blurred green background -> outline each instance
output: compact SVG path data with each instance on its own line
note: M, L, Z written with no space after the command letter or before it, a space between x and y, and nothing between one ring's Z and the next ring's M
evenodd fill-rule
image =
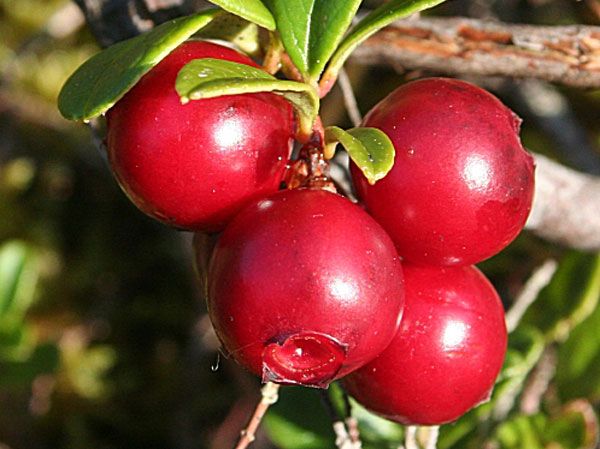
M99 49L73 3L62 0L0 0L0 449L181 448L231 448L259 396L259 382L218 354L218 345L205 314L204 302L194 276L190 235L163 227L137 211L119 190L108 169L98 138L87 126L62 120L55 106L58 92L69 73ZM510 307L535 268L550 258L558 262L558 271L511 336L509 356L492 401L442 430L439 448L592 448L597 446L600 395L600 261L596 255L574 252L524 233L506 251L481 265ZM600 98L597 93L542 85L567 103L568 115L549 120L533 108L522 84L494 80L488 86L525 119L522 136L526 146L580 170L600 175ZM334 448L334 436L316 391L285 387L256 443L255 448ZM551 0L485 1L451 1L436 10L436 14L479 16L492 13L506 21L549 24L600 23L596 3ZM349 68L363 113L404 79L390 70L354 66ZM403 429L356 408L366 448L397 448L402 441ZM350 126L337 89L324 101L324 122Z

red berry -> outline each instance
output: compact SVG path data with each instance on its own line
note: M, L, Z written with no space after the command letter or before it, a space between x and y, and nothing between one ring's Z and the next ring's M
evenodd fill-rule
M112 168L123 190L140 209L152 217L176 227L209 231L220 230L250 199L259 198L277 191L290 154L294 128L292 107L281 96L269 93L235 95L192 101L183 106L175 89L175 81L179 70L190 60L210 57L256 66L252 60L226 47L202 41L189 41L178 47L140 80L108 113L108 150Z
M521 120L490 93L463 81L440 78L431 78L404 84L372 109L365 119L365 126L382 129L392 139L396 152L395 163L389 175L371 186L356 167L352 167L353 178L359 195L369 211L390 234L403 258L414 263L437 265L464 265L476 263L497 253L515 238L523 227L531 207L533 191L533 159L522 147L518 134Z
M211 320L226 351L238 362L267 381L323 387L363 365L378 355L389 343L397 328L403 304L403 281L401 265L392 242L380 226L360 208L341 196L324 191L303 189L280 192L247 207L228 225L217 244L209 267L208 280L208 303Z
M344 382L350 394L367 408L390 419L404 424L437 425L455 420L470 409L488 398L503 362L507 343L507 337L502 304L492 285L475 267L423 267L406 264L404 268L406 300L404 313L400 327L390 346L373 361L346 378Z

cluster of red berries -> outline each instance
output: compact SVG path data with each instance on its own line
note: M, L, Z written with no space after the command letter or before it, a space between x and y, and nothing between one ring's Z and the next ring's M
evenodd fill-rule
M357 167L351 167L355 187L367 211L340 195L314 187L279 191L291 154L295 133L293 108L281 97L273 93L243 94L193 101L183 106L174 88L177 73L189 60L210 57L256 66L252 60L224 46L193 40L180 46L149 72L108 112L108 150L113 171L125 192L142 211L167 224L201 233L221 231L207 269L206 286L210 318L227 354L266 381L322 387L341 377L349 393L371 410L403 423L436 424L453 420L488 396L503 361L507 341L502 305L491 284L471 265L493 255L512 241L524 225L532 200L533 162L518 140L519 119L492 95L465 82L436 78L407 83L378 104L365 119L365 125L385 131L396 149L395 165L386 178L370 186Z

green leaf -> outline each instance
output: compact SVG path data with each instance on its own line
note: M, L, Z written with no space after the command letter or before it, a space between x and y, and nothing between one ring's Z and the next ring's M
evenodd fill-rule
M350 24L360 4L360 0L264 0L273 14L284 46L292 61L308 81L317 79L339 43Z
M394 21L435 6L446 0L393 0L385 3L367 16L357 24L343 40L338 47L332 56L325 77L330 77L335 78L346 60L357 46L380 29L388 25Z
M327 146L334 145L338 142L342 144L353 161L362 172L370 184L374 184L379 180L386 176L393 166L395 154L394 146L388 136L383 132L377 129L364 127L353 128L347 131L335 126L325 128L325 138Z
M245 53L252 56L258 56L260 52L259 29L257 25L242 18L231 14L220 14L211 22L199 31L194 38L205 39L213 39L224 40L230 42Z
M235 15L243 18L262 27L272 31L275 30L275 20L270 12L260 0L209 0L210 2Z
M600 301L600 255L586 254L572 252L563 258L549 285L542 290L539 297L530 307L523 317L523 322L536 327L543 331L550 341L564 341L572 330L595 311Z
M179 73L176 82L176 89L182 99L183 104L187 101L220 96L257 92L271 92L281 95L293 104L298 114L300 129L309 134L319 110L319 99L315 89L304 83L283 80L279 80L261 69L228 61L209 58L193 60L183 67Z
M178 46L192 35L211 21L217 15L223 13L218 10L208 10L196 15L179 18L162 24L148 32L134 38L120 42L96 54L76 70L67 81L59 94L58 103L59 110L65 118L73 120L88 120L103 114L119 100L140 78Z
M559 347L557 373L556 378L560 397L564 399L572 399L580 397L589 397L595 401L600 400L600 307L597 305L593 313L571 332L568 339Z
M548 417L541 413L531 416L520 414L502 423L496 431L494 436L500 449L544 449L548 448L565 449L591 449L596 447L598 429L597 418L592 406L588 402L581 400L566 405L556 416Z
M497 429L496 436L500 448L505 449L544 449L544 445L542 439L543 430L547 423L546 417L541 414L533 416L520 415L510 420L505 422Z
M34 253L25 243L18 241L10 241L0 246L0 330L11 333L15 326L19 326L27 310L33 301L38 277L38 270L37 259Z

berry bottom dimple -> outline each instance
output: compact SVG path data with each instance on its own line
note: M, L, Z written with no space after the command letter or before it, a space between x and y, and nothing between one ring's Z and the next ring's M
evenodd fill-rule
M277 193L248 206L226 228L216 245L208 271L208 309L212 322L224 348L236 361L265 380L316 387L324 387L375 358L390 342L398 327L404 301L404 289L401 263L391 240L379 225L363 210L342 196L322 190L296 189Z
M271 381L284 384L307 384L312 386L325 387L333 380L339 371L345 359L345 347L330 337L322 334L312 333L300 333L286 338L281 344L273 343L266 346L263 352L263 382Z

